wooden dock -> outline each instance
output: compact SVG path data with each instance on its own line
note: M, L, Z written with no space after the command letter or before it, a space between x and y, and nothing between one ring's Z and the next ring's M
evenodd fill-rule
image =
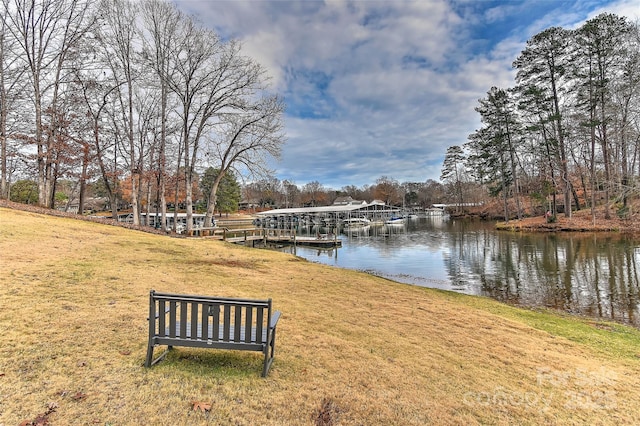
M207 237L234 243L258 241L262 241L265 238L263 230L259 228L231 229L216 227L200 227L192 230L190 236L197 237Z
M339 247L343 244L336 234L322 234L315 236L297 236L295 230L285 229L254 228L232 229L213 227L201 227L192 230L191 237L206 237L233 243L241 243L245 244L249 242L253 244L256 241L261 241L265 243L288 244L313 247L328 248Z
M324 234L317 235L316 237L302 236L297 236L295 230L267 229L267 233L265 236L265 242L269 243L288 244L313 247L328 248L340 247L342 244L341 240L334 234L330 235Z

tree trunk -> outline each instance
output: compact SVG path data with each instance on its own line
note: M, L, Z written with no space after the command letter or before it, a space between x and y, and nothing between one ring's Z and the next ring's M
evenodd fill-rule
M204 226L209 227L213 226L213 218L215 211L215 207L217 199L217 192L221 181L224 176L224 171L221 170L215 178L208 196L207 210L205 218Z

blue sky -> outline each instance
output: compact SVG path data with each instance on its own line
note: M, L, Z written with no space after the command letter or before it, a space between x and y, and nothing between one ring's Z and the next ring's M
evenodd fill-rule
M283 96L287 107L284 119L287 138L281 160L272 164L276 177L301 185L317 180L327 188L339 189L348 185L370 185L383 175L401 182L423 182L429 179L439 180L444 155L448 146L464 144L468 135L480 125L474 107L492 86L511 87L514 83L511 65L530 37L551 25L574 29L586 20L606 11L636 20L640 15L637 0L532 0L528 1L446 0L401 1L397 0L324 1L312 0L291 1L241 0L173 0L181 10L195 17L223 37L242 40L244 52L262 64L271 77L271 89Z

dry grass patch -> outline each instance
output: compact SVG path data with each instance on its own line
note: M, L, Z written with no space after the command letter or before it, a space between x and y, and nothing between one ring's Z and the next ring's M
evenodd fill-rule
M638 330L549 314L519 310L488 300L403 285L364 274L306 262L289 255L241 247L205 239L177 239L84 222L0 209L0 328L0 425L13 425L45 415L50 424L176 425L183 424L283 425L322 424L631 424L640 417L639 367L640 337ZM170 292L273 299L275 308L284 312L278 327L276 357L268 379L260 378L262 359L255 353L178 348L152 369L143 369L147 337L148 292L151 288Z

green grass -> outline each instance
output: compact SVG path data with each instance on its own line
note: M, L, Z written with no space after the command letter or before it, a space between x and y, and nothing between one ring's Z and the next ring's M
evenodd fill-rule
M471 297L457 293L449 292L443 292L444 296L468 306L480 309L520 322L538 330L544 331L553 336L562 337L574 342L579 343L597 352L613 358L640 359L640 329L614 322L571 315L558 311L543 309L529 309L514 307L485 298L479 297Z

